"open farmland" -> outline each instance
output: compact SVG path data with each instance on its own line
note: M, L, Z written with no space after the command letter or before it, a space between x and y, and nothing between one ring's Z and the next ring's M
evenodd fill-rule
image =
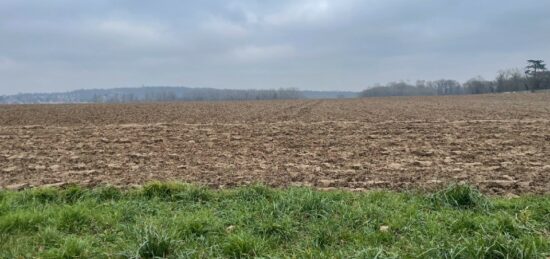
M13 187L75 184L92 186L110 183L119 186L140 185L153 180L192 182L214 187L231 187L258 182L273 186L313 186L321 188L344 188L363 190L380 188L395 189L430 189L453 182L467 182L490 194L550 193L550 94L535 94L511 94L445 97L414 97L344 100L301 100L285 101L181 103L90 105L28 105L0 106L0 186Z

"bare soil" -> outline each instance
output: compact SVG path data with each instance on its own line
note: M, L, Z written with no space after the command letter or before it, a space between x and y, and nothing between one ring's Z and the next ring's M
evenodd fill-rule
M510 94L446 97L409 97L350 100L324 100L180 103L90 105L22 105L0 106L0 186L12 188L73 183L87 185L113 184L119 186L139 185L152 180L170 180L197 183L220 188L256 183L263 183L273 186L293 186L298 185L359 190L379 188L394 189L430 189L453 182L468 182L491 194L550 193L550 93L534 94Z

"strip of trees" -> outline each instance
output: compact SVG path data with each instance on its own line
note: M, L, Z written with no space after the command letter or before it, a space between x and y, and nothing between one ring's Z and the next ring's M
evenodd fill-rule
M143 102L160 102L183 101L210 101L233 100L264 100L287 99L300 99L305 98L304 93L294 88L268 89L257 90L251 89L244 90L238 89L189 88L187 87L160 87L121 88L109 89L97 89L77 90L69 92L59 93L46 93L20 94L8 96L0 96L0 103L17 104L46 103L120 103Z
M255 89L249 89L245 90L237 89L223 89L201 88L188 88L183 91L177 91L169 88L161 89L154 89L138 95L131 93L122 93L124 94L110 93L107 95L95 95L92 102L101 103L116 103L139 102L160 102L183 101L211 101L234 100L267 100L290 99L300 99L304 97L302 93L298 89L292 88L270 89L261 90Z
M543 60L529 60L524 72L517 69L502 70L498 72L497 77L493 80L486 80L480 77L473 78L462 84L455 80L448 80L444 79L435 81L417 81L415 85L405 82L393 82L386 85L379 85L365 90L360 93L362 97L401 96L424 96L447 95L479 94L490 93L496 93L526 91L533 91L550 89L550 71L547 70Z

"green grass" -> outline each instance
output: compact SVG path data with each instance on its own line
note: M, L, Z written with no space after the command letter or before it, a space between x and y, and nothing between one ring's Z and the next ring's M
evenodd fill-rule
M305 188L273 189L261 185L227 190L213 190L196 186L170 183L152 183L142 188L124 191L111 187L88 189L73 187L62 189L33 189L20 192L0 191L0 258L24 258L29 257L52 258L193 258L216 257L245 258L255 257L358 258L547 258L550 254L550 196L527 196L511 199L486 197L472 187L455 185L431 194L408 192L403 193L380 191L357 193L341 191L323 192Z

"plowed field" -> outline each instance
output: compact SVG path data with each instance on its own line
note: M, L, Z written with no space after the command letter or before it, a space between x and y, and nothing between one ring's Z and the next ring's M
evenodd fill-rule
M99 105L26 105L0 106L0 187L76 184L87 185L112 184L121 186L138 185L153 180L171 180L198 183L220 188L260 182L273 186L307 185L322 188L346 188L361 190L378 188L399 189L428 189L454 182L466 182L477 186L487 194L550 193L550 94L511 94L447 97L414 97L349 100L311 100L287 101L133 104Z

